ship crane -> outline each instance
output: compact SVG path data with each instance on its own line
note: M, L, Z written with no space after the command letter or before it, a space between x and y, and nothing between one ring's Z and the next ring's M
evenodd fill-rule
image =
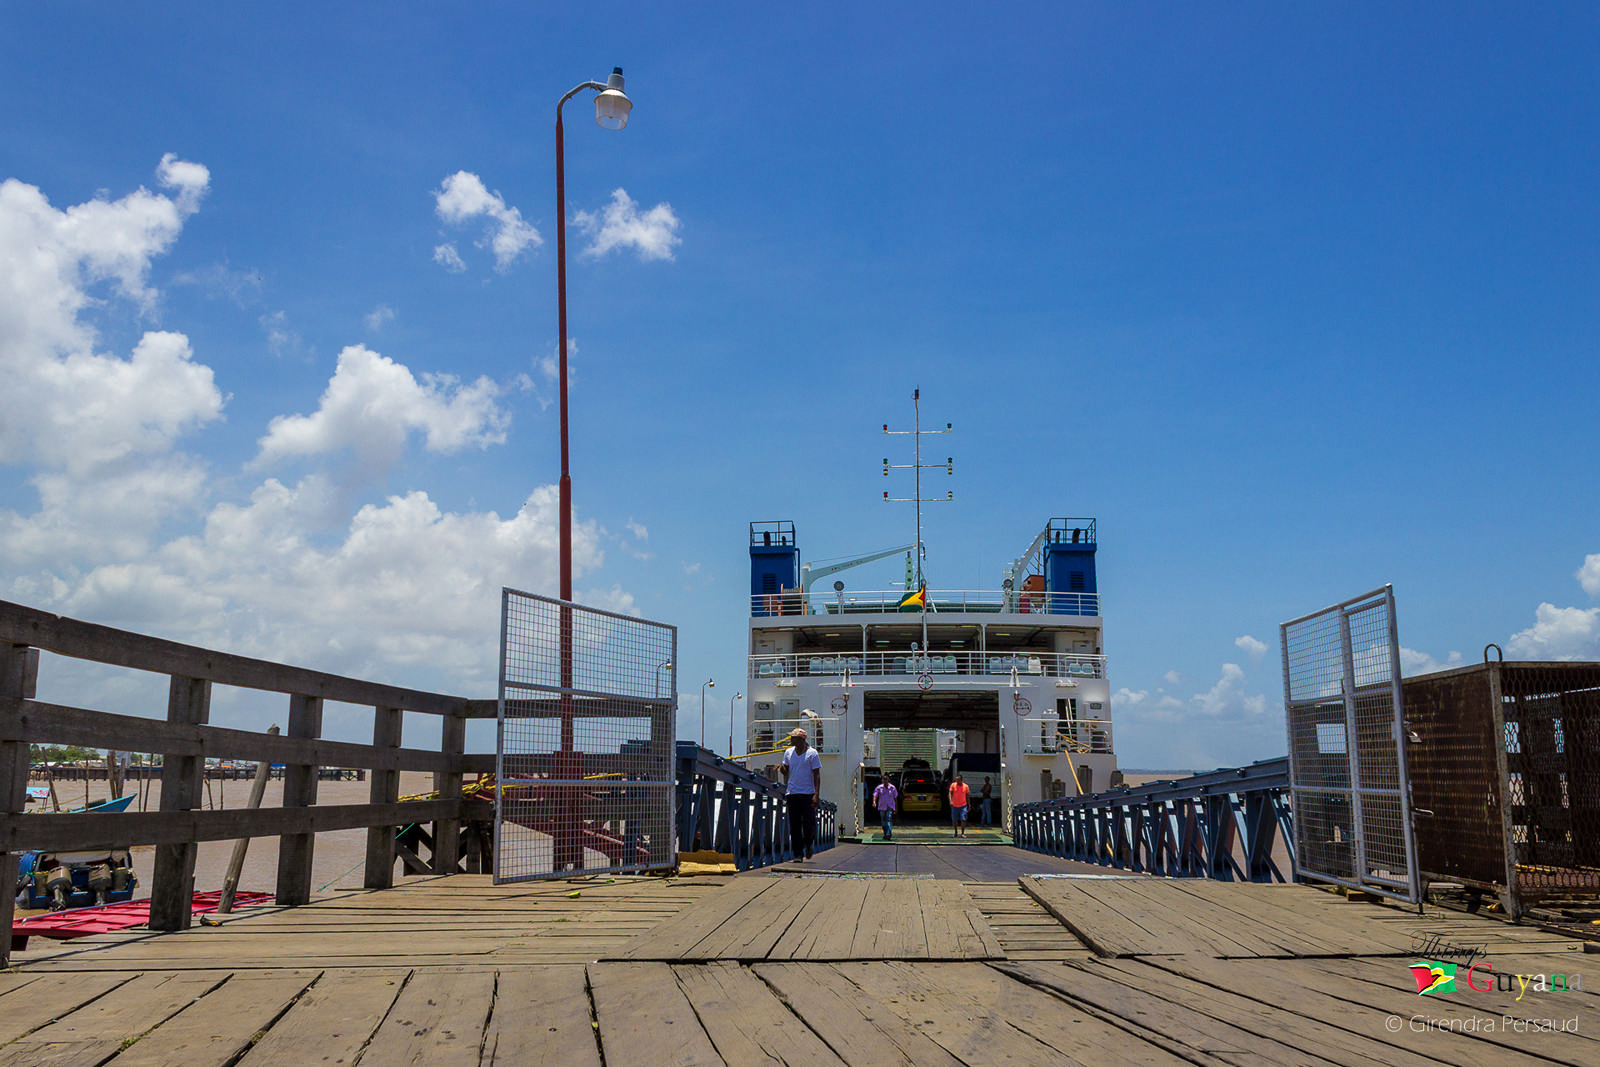
M815 568L809 563L801 564L802 595L808 595L814 582L822 578L903 552L912 550L915 545L903 545L878 552L856 557L849 557L839 562Z

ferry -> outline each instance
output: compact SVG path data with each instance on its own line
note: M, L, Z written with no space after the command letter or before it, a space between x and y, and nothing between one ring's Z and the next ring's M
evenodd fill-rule
M1115 756L1096 564L1097 530L1094 518L1051 518L1023 554L1005 568L996 589L976 591L927 589L909 555L904 589L855 590L838 580L814 587L824 577L919 546L907 546L817 568L804 562L793 521L751 522L746 760L749 768L774 774L791 730L804 727L821 760L821 799L838 804L840 837L858 836L877 822L869 796L881 779L931 771L945 785L958 771L972 790L974 809L984 778L990 779L996 822L1005 830L1015 804L1108 789L1123 784Z

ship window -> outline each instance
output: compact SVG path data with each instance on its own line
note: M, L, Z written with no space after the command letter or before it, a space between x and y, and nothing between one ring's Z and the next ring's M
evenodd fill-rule
M1070 571L1069 578L1070 591L1075 592L1083 592L1085 588L1085 572L1081 571Z

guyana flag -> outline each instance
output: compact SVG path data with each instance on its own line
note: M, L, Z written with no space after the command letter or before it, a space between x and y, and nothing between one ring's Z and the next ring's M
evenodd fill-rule
M926 611L926 587L924 582L913 592L909 592L899 601L897 611Z

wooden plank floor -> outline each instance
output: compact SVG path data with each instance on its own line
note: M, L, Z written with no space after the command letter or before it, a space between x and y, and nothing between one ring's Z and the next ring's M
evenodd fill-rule
M35 940L0 977L0 1067L11 1065L392 1065L853 1064L1525 1064L1600 1064L1598 994L1530 989L1418 996L1408 953L1425 942L1476 949L1497 974L1582 974L1588 956L1576 942L1494 919L1347 901L1308 887L1020 875L994 880L852 871L842 850L806 875L753 874L706 879L592 879L495 887L483 876L409 880L390 892L341 891L300 909L256 909L178 934L122 933L61 945ZM907 861L958 871L978 861L1025 871L1030 861L986 847ZM1587 983L1600 990L1600 965Z

